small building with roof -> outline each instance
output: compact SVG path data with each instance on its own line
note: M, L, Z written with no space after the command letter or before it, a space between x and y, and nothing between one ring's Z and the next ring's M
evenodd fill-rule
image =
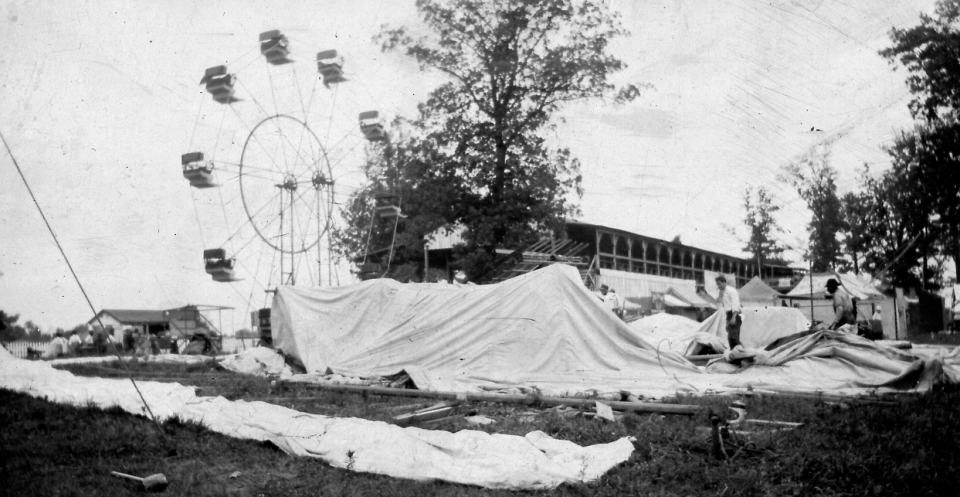
M124 330L128 328L138 329L143 332L154 333L159 333L168 329L167 320L162 310L124 309L103 309L87 322L88 327L93 328L101 327L106 330L113 330L113 338L118 341L122 340Z

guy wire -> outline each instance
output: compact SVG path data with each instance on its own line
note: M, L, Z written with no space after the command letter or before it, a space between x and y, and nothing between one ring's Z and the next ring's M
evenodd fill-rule
M19 165L1 131L0 134L0 141L2 141L27 190L30 195L55 243L92 312L94 313L101 329L105 329L101 320L88 295L74 270L53 229L42 210ZM143 395L138 386L125 362L120 355L115 342L110 342L113 346L113 351L123 367L151 418L164 438L169 440L166 434Z

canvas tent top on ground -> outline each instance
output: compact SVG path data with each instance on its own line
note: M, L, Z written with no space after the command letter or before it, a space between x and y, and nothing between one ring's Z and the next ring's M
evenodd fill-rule
M556 264L496 284L459 287L435 284L402 284L390 279L370 280L349 286L328 288L278 287L271 313L275 347L303 364L307 372L329 372L367 378L407 372L419 389L455 391L520 388L531 383L555 396L574 395L605 388L619 392L627 384L652 383L665 390L676 388L675 373L698 373L694 365L674 354L657 353L656 347L636 335L631 328L608 309L584 286L576 267Z
M849 333L823 332L786 356L775 349L762 353L785 359L769 365L759 362L733 374L716 374L696 368L660 338L624 323L584 286L575 267L555 264L497 284L466 286L414 283L405 284L389 279L371 280L343 287L312 288L281 286L276 290L271 315L276 348L289 358L301 362L307 371L302 382L379 382L404 371L418 390L452 393L493 392L527 395L620 399L624 392L655 399L677 394L753 390L847 393L862 393L897 382L891 389L929 389L916 383L915 372L935 374L937 365ZM742 339L759 347L809 328L801 311L790 308L772 307L764 309L746 309ZM716 313L695 332L723 345L724 319ZM749 330L757 323L757 334Z

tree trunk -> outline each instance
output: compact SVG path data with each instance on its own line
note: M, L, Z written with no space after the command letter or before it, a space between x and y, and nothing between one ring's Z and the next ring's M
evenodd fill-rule
M922 237L922 263L921 284L921 288L925 290L927 289L926 278L927 280L928 262L928 251L927 228L925 227L921 229L923 234Z
M960 281L960 219L956 219L960 216L955 216L950 225L949 229L951 233L950 245L952 249L952 257L954 261L956 274L958 277L958 281Z
M756 257L758 269L758 275L762 281L763 279L761 256L760 250L758 250L756 254Z

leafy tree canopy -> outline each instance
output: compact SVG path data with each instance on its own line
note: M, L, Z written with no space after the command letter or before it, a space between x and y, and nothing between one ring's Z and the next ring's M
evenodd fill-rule
M919 25L906 29L891 29L890 36L893 45L879 53L892 62L898 61L908 72L907 82L913 95L910 105L914 117L929 121L956 120L960 102L960 58L957 51L960 46L960 33L957 28L960 20L960 3L956 0L941 0L937 5L933 17L921 13Z
M774 203L774 197L766 188L761 186L755 190L749 187L744 190L743 197L743 204L745 212L743 223L748 229L748 235L743 250L751 254L754 260L759 264L777 264L782 263L781 254L785 251L777 239L780 229L773 215L781 208ZM736 234L735 228L730 230Z
M797 160L784 166L780 179L793 186L811 211L812 217L808 227L810 242L810 256L813 271L820 272L836 269L841 263L841 243L839 237L847 228L841 213L841 203L837 193L836 179L837 171L830 163L830 152L828 146L820 145Z
M552 127L551 118L566 102L607 97L619 102L635 98L640 90L633 85L617 91L609 79L625 65L606 51L610 40L624 34L617 15L608 11L603 2L588 0L508 0L497 2L474 0L419 0L416 5L430 34L415 35L407 28L384 29L378 37L384 51L397 51L417 60L422 69L446 75L447 82L434 89L419 107L416 119L395 121L392 139L381 147L367 170L370 185L352 196L345 216L350 227L338 233L344 253L362 254L361 244L376 248L389 244L402 247L408 261L422 257L422 237L440 227L463 226L464 245L457 250L461 265L474 280L491 268L497 247L527 243L558 229L566 216L578 214L577 202L581 194L579 163L566 149L550 147L544 136ZM374 190L386 188L397 193L407 218L377 230L378 221L370 218ZM377 243L363 240L390 233Z
M960 264L960 55L960 0L940 0L933 16L921 15L919 25L905 29L893 29L890 33L892 45L879 53L908 71L907 81L913 96L910 109L916 121L914 129L900 134L888 149L894 166L871 186L885 190L877 192L876 204L887 210L880 213L896 222L903 235L889 240L873 239L875 258L894 249L901 258L889 264L927 267L928 262L944 253ZM921 250L915 258L906 253L917 249L906 246L911 242ZM928 270L920 270L922 282L929 279ZM908 270L899 266L898 278L903 278Z

